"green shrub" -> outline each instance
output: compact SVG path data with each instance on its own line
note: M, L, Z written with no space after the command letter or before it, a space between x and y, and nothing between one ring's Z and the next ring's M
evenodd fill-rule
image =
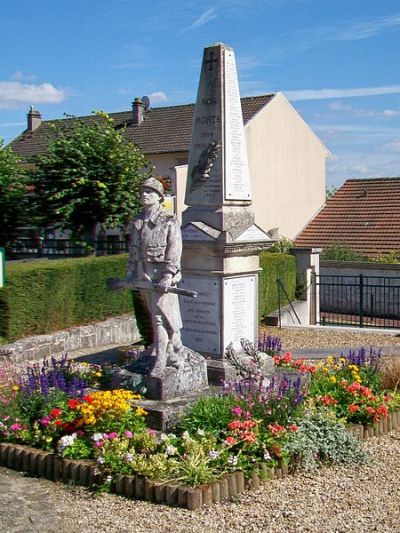
M86 324L133 311L132 293L128 291L109 291L105 286L105 279L109 277L124 277L127 255L99 257L46 261L18 262L7 265L7 279L6 286L0 290L0 337L4 337L8 343L25 336L43 334L64 329L73 326Z
M259 276L259 316L261 320L265 316L279 307L277 278L280 279L291 301L295 300L296 280L296 260L294 256L288 254L264 252L260 256L260 266L262 269ZM281 291L281 305L288 303L283 291Z
M324 250L321 256L321 260L343 261L360 262L368 261L368 257L355 250L350 247L343 244L339 242L331 242Z

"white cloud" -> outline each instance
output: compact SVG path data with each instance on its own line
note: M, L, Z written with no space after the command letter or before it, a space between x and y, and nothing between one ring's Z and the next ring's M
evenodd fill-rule
M336 98L363 97L390 94L400 94L400 85L393 85L391 86L372 87L362 88L341 88L333 89L329 88L323 89L311 89L284 91L285 96L290 100L294 101L305 100L331 99Z
M201 26L214 19L217 17L217 13L215 8L211 8L207 10L188 27L181 32L182 33Z
M168 98L166 94L164 92L160 91L156 91L148 95L151 103L154 102L163 102L168 100Z
M20 103L35 104L54 104L62 102L67 97L64 91L55 87L49 83L44 83L39 85L29 84L24 84L18 81L2 81L0 84L0 108L7 109L17 108Z
M370 38L383 32L387 32L392 30L395 31L400 27L400 15L396 14L388 17L374 18L350 24L339 29L337 33L337 39L342 40L358 40Z
M337 102L333 102L328 106L330 110L337 112L342 112L349 116L364 117L389 118L400 116L400 110L386 109L381 111L379 110L372 109L356 108L348 104L344 104L339 101Z
M382 151L393 152L400 152L400 140L395 140L383 145L380 147ZM399 171L400 173L400 168Z
M25 74L18 70L19 71L14 72L12 76L12 79L18 81L33 81L37 79L36 75L32 74Z

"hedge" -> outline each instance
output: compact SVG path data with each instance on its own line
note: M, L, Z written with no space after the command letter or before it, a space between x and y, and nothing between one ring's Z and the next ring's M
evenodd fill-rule
M259 276L259 315L260 321L270 313L276 310L279 306L278 295L277 278L280 279L291 301L295 301L296 279L296 258L292 255L280 253L263 252L260 256L260 266L262 269ZM281 290L281 306L288 302Z
M0 337L6 342L12 342L23 337L48 333L74 326L87 324L134 311L135 306L139 330L143 337L148 341L150 336L149 321L142 304L136 297L134 305L131 291L108 291L105 286L105 279L109 277L124 277L127 254L122 255L46 261L18 262L7 264L7 279L5 288L0 289ZM291 299L294 300L296 280L296 262L294 256L278 253L265 252L260 255L259 300L259 315L261 319L278 308L278 298L276 277L281 279Z
M128 291L109 291L104 284L107 277L124 277L128 254L114 256L44 261L20 262L7 264L6 286L0 290L0 336L8 342L27 336L48 333L74 326L82 325L131 312L133 312L132 294Z

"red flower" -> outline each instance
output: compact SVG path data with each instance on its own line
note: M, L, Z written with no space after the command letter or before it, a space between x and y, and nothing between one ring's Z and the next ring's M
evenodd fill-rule
M293 432L297 432L298 430L298 426L294 424L290 424L292 425L289 425L289 430Z
M285 429L283 426L276 424L272 424L268 425L268 427L269 431L270 430L272 434L276 435L285 431Z
M230 445L233 445L237 443L235 442L237 442L235 438L231 436L228 436L225 440L226 443Z
M50 411L49 416L52 418L56 418L60 416L62 412L62 410L58 408L55 408Z
M349 408L348 408L350 412L350 413L354 413L360 411L360 406L354 405L356 404L350 404Z
M375 412L376 412L374 408L370 406L367 406L366 409L367 412L371 414L375 414Z
M87 402L87 403L91 403L93 402L93 398L89 395L87 395L83 397L83 400Z
M228 428L232 430L236 430L241 428L242 423L238 420L234 420L228 424Z
M325 395L321 397L321 402L325 405L327 406L332 405L337 405L338 403L338 401L336 399L329 395Z
M63 425L63 421L59 419L55 420L54 424L57 426L59 426Z
M73 410L77 408L80 404L81 403L80 400L76 399L70 399L68 402L68 407Z

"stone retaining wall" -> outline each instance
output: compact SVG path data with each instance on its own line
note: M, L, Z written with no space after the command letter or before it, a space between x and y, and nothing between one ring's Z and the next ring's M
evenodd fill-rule
M0 345L0 355L8 355L14 363L19 364L42 359L53 355L56 356L61 354L83 349L100 348L103 346L116 345L128 345L140 341L141 338L138 329L135 317L131 315L123 315L125 316L111 318L104 321L82 326L75 327L49 334L29 337L19 340L11 344L4 345Z
M216 481L194 488L169 482L169 483L146 479L141 476L127 475L119 475L113 481L111 487L112 492L128 497L159 503L178 506L193 510L202 506L230 499L246 490L257 489L263 481L288 475L291 465L282 464L278 467L272 468L265 464L260 464L250 478L246 479L242 471L233 472ZM40 450L26 446L8 443L0 443L0 466L66 483L71 481L84 486L91 486L101 483L102 479L95 462L62 459L54 453ZM375 436L385 434L400 425L400 411L396 411L372 426L352 425L348 426L348 431L358 438L363 440Z

